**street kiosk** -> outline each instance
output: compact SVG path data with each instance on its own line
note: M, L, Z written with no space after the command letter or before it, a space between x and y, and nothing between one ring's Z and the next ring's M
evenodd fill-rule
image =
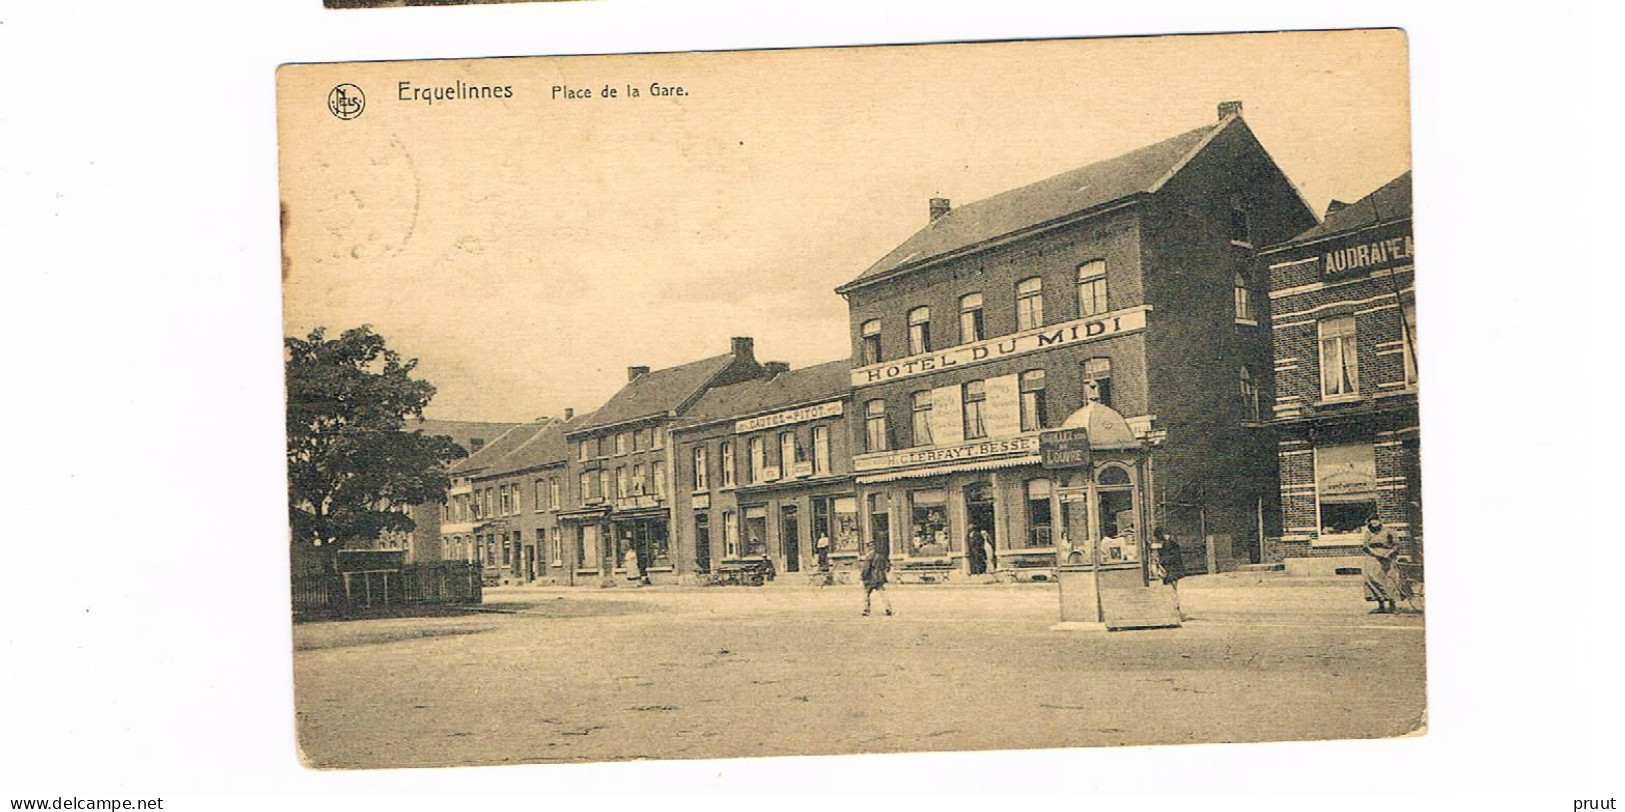
M1152 575L1149 521L1149 448L1133 432L1122 415L1099 401L1092 387L1085 405L1068 417L1061 427L1040 435L1040 453L1044 467L1055 472L1062 513L1056 573L1060 589L1060 622L1052 630L1093 631L1139 628L1178 627L1181 620L1175 590Z

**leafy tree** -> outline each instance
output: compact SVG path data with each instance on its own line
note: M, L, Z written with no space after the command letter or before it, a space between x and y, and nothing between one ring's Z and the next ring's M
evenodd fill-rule
M294 544L316 548L325 566L334 568L339 549L352 542L372 539L387 531L410 532L416 526L403 507L443 499L449 486L446 465L468 453L449 438L404 430L407 417L418 417L436 392L434 385L410 376L418 361L404 360L365 324L330 341L321 327L304 339L285 337L287 389L287 454L289 474L289 510Z

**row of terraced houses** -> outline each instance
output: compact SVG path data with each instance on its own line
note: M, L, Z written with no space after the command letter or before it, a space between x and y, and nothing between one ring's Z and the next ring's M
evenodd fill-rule
M655 582L692 583L739 561L767 561L778 573L849 568L871 547L894 558L904 579L1045 578L1081 534L1146 539L1156 526L1184 540L1188 567L1199 570L1282 560L1305 572L1334 571L1357 557L1360 525L1372 515L1420 540L1420 480L1409 172L1354 204L1336 203L1321 221L1257 139L1235 103L1224 103L1215 122L1149 146L961 207L933 198L926 226L836 291L849 305L850 347L838 360L801 369L760 360L752 338L718 336L719 355L663 370L629 365L625 386L594 411L508 427L456 466L446 504L421 512L411 558L477 560L506 581L597 584L642 570ZM1150 452L1144 472L1096 469L1089 522L1063 527L1059 487L1040 463L1039 438L1093 398L1116 411Z

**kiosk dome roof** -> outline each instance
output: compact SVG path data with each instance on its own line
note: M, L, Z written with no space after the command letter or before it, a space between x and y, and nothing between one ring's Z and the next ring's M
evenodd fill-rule
M1138 448L1141 444L1123 416L1115 410L1098 401L1090 401L1070 415L1062 424L1062 428L1086 428L1091 448L1104 450Z

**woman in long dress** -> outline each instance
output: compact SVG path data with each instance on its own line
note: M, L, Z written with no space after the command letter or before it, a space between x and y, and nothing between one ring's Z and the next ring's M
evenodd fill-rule
M1401 543L1396 533L1385 528L1379 518L1372 516L1365 529L1362 550L1367 557L1362 567L1366 591L1366 600L1376 602L1378 606L1371 613L1393 613L1397 611L1397 601L1410 600L1411 596L1409 585L1396 559L1401 551Z

